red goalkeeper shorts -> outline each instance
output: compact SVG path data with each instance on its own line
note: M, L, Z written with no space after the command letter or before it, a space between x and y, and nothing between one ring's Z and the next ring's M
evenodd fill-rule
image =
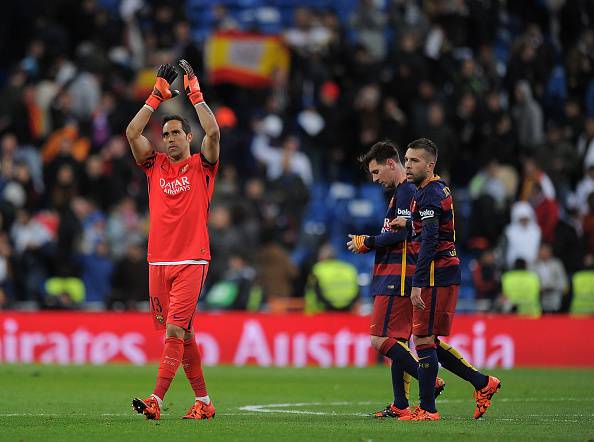
M191 332L192 322L200 295L208 272L209 264L183 264L181 265L149 265L149 281L150 309L156 329L164 329L166 324L173 324Z

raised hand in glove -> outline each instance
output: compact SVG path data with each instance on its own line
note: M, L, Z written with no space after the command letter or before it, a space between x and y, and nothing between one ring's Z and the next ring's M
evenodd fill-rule
M181 59L179 62L180 67L185 71L184 78L184 89L193 106L194 105L204 102L203 94L202 94L198 80L191 66L185 59Z
M173 82L177 78L178 74L175 68L170 64L165 64L160 66L157 72L157 78L152 92L145 102L155 111L163 101L179 95L179 91L170 89Z

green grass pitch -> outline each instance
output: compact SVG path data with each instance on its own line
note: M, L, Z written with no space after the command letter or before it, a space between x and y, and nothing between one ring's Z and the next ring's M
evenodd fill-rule
M207 367L205 371L209 391L217 409L217 416L211 421L184 421L179 418L192 403L193 395L183 372L179 372L166 398L161 421L148 421L131 410L130 401L133 396L147 396L152 389L156 368L121 365L99 366L69 366L1 365L0 370L0 441L27 441L162 440L169 441L198 440L209 441L368 441L465 440L510 441L571 440L594 441L594 370L522 369L493 371L502 380L503 388L495 397L491 408L481 421L471 419L473 411L472 388L444 370L440 372L447 382L446 390L437 402L443 419L438 422L406 422L370 418L368 414L383 407L390 399L389 370L385 367L328 369L311 368L297 369L242 367ZM412 396L417 397L417 383L412 383Z

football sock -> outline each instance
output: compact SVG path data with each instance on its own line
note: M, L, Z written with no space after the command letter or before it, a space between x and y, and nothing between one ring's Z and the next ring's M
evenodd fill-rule
M207 405L211 402L210 398L207 394L206 396L200 397L196 397L195 399L196 401L200 401Z
M436 412L434 391L436 379L439 367L435 343L427 345L421 345L416 348L419 359L418 366L418 376L420 396L420 407L426 411L431 412Z
M416 379L418 376L417 372L418 368L417 360L411 352L407 344L392 338L387 338L382 345L380 349L380 352L398 364L402 366L403 370Z
M400 364L392 362L391 368L392 386L393 386L394 400L393 402L396 407L400 409L406 409L409 405L408 400L406 396L406 392L404 380L405 373L402 368Z
M184 351L184 343L183 339L175 337L166 337L165 343L158 372L156 385L153 394L162 399L163 399L170 385L181 362Z
M450 345L442 341L438 341L437 349L436 349L439 362L442 366L444 368L473 385L476 390L480 390L486 386L488 382L488 377L480 372L468 362L463 357L457 350Z
M208 397L203 372L201 362L201 354L194 338L193 337L184 341L183 350L183 356L182 365L187 378L197 398L201 398ZM202 402L209 403L204 401Z
M411 376L417 379L417 374L418 364L415 358L406 344L393 338L387 338L380 348L380 352L392 360L391 372L392 378L392 383L394 395L394 405L401 409L405 408L409 406L408 399L408 393L410 386L410 380Z

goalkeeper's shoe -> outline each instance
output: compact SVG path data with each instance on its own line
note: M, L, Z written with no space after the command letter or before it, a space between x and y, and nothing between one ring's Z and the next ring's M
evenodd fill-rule
M152 395L146 399L142 400L138 398L134 398L132 402L132 406L135 411L140 414L144 414L146 419L155 420L160 420L160 407L157 399Z
M399 420L416 421L433 421L442 419L439 412L430 412L425 410L420 407L417 407L412 410L410 414L406 416L400 417Z
M393 403L387 405L385 409L380 411L375 412L373 415L376 418L398 418L411 414L410 407L408 407L401 409L395 406Z
M181 418L184 419L195 419L199 420L204 419L211 419L215 417L216 411L211 400L208 405L201 401L197 400L193 406L189 410L186 415Z
M481 389L474 392L473 396L476 402L476 407L474 413L474 419L479 419L487 410L491 404L491 400L495 393L497 393L501 387L501 383L499 379L493 376L489 376L487 385Z
M444 380L439 377L437 377L435 382L434 393L434 397L436 398L445 390L445 386L446 384Z

